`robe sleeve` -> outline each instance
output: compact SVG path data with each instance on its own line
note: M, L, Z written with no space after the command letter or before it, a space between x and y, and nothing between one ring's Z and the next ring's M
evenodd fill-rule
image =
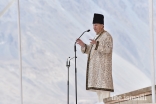
M107 35L106 39L105 39L102 41L97 41L97 43L95 47L95 51L96 50L101 53L108 53L112 52L113 46L113 40L111 36L112 35Z
M89 54L89 53L91 46L92 45L88 45L86 43L84 47L81 47L81 52L85 54Z

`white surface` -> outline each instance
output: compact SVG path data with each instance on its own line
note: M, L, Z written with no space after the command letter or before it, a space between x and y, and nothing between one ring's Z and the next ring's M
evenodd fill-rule
M24 104L61 104L66 103L67 78L66 59L74 56L74 42L79 35L84 31L90 28L91 32L85 34L81 39L88 44L90 38L94 38L95 34L92 28L92 19L94 13L101 13L105 15L105 29L112 35L114 44L113 53L113 72L114 88L115 92L111 93L111 96L131 91L151 85L150 76L150 44L148 11L148 1L128 0L116 0L112 1L106 0L55 0L21 0L21 16L22 38L22 47L23 69L23 92ZM17 9L16 2L11 7L0 19L0 87L1 85L0 94L0 104L20 104L19 86L19 82L18 51ZM96 93L90 92L85 90L86 62L87 56L82 54L78 45L77 47L78 91L78 104L95 104L98 100ZM74 104L75 100L74 66L74 62L72 60L70 70L70 103ZM0 0L0 11L11 1L9 0Z
M150 38L151 48L151 75L152 73L151 81L151 85L152 89L151 87L152 91L152 103L155 103L155 60L154 55L155 57L154 52L154 27L153 23L154 25L153 21L154 23L153 18L153 0L149 0L149 14L150 28L150 34L151 40Z

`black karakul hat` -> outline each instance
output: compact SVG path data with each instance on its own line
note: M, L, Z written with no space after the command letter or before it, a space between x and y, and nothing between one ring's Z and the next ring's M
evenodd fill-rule
M104 16L101 14L94 13L93 22L93 24L97 23L102 24L104 24Z

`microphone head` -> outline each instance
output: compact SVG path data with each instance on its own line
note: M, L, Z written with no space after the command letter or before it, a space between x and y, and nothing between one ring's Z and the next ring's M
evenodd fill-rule
M90 32L90 29L88 29L87 32Z

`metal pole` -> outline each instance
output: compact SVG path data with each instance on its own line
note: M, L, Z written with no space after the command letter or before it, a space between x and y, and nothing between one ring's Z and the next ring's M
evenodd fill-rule
M76 55L76 41L74 46L75 56L75 92L76 104L77 104L77 73L76 60L77 56Z
M67 83L68 87L68 94L67 92L68 96L67 94L68 98L67 96L68 101L67 99L67 104L69 104L69 66L68 69L68 79Z
M150 31L151 45L150 44L151 48L151 67L152 81L151 83L153 84L150 86L152 86L151 90L152 88L152 103L155 103L155 68L154 53L154 42L153 27L153 0L149 0L149 13L150 27Z
M67 75L68 73L67 78L67 104L69 104L69 73L70 61L71 60L76 57L71 58L69 57L66 62L66 65L68 70Z
M23 95L22 82L22 54L21 41L21 32L20 19L20 5L19 0L17 0L17 5L18 3L17 7L18 5L18 33L19 47L19 55L20 61L19 59L20 73L20 92L21 104L23 104Z
M66 63L67 69L67 104L69 104L69 73L70 61L68 61L68 60L70 57L67 59Z

